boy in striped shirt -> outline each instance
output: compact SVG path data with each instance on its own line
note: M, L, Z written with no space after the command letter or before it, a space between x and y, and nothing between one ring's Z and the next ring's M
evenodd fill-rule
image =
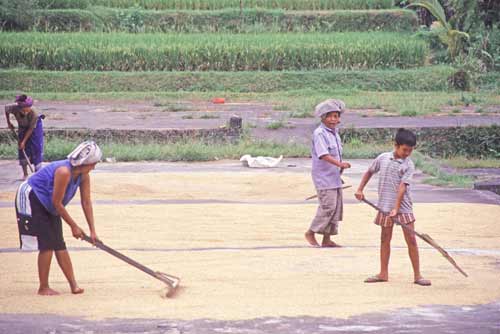
M374 223L381 226L380 273L365 280L366 283L384 282L388 281L388 266L390 255L390 244L393 228L393 217L397 218L401 224L405 224L413 230L415 219L413 213L411 196L409 188L415 167L409 156L410 156L416 144L416 136L413 132L401 128L396 133L394 151L384 153L378 156L363 176L355 196L359 200L364 199L363 189L374 174L379 172L378 197L378 206L380 210L375 219ZM430 281L423 278L420 272L418 247L416 241L415 235L403 229L405 240L408 246L408 250L414 273L414 283L423 286L431 285Z

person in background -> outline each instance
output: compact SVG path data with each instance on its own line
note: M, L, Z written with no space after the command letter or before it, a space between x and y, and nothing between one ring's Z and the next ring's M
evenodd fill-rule
M15 133L15 128L10 119L10 115L14 115L18 125L18 131L17 135L18 145L18 153L19 163L22 168L24 181L28 176L27 168L29 163L33 164L36 172L41 168L43 159L44 138L43 131L43 115L39 116L36 111L32 108L33 104L33 99L25 94L16 96L15 103L9 104L5 106L5 114L8 128Z

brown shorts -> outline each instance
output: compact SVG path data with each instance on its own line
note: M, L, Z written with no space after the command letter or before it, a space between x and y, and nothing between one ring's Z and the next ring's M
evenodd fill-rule
M318 194L319 204L316 215L311 224L309 229L314 232L321 234L334 235L338 234L339 221L342 221L343 217L343 203L342 188L332 189L318 190Z
M388 215L381 212L379 212L376 217L373 223L382 227L390 227L394 225L392 218ZM415 218L413 214L411 213L399 213L396 217L399 221L402 224L406 225L415 222Z

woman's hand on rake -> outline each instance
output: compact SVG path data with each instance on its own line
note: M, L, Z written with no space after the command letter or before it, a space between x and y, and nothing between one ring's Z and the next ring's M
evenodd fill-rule
M91 239L93 245L95 246L96 242L99 241L100 241L97 236L96 232L95 231L91 231L90 235L90 239Z
M82 229L77 225L75 225L71 227L73 237L75 237L77 239L82 239L84 235L84 233Z

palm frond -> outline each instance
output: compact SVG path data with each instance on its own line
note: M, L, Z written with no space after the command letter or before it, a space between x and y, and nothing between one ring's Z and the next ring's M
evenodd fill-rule
M442 6L438 1L439 0L416 0L418 1L413 1L405 8L412 7L421 7L426 9L447 29L451 29L451 27L448 22L447 23L446 16L444 10Z

